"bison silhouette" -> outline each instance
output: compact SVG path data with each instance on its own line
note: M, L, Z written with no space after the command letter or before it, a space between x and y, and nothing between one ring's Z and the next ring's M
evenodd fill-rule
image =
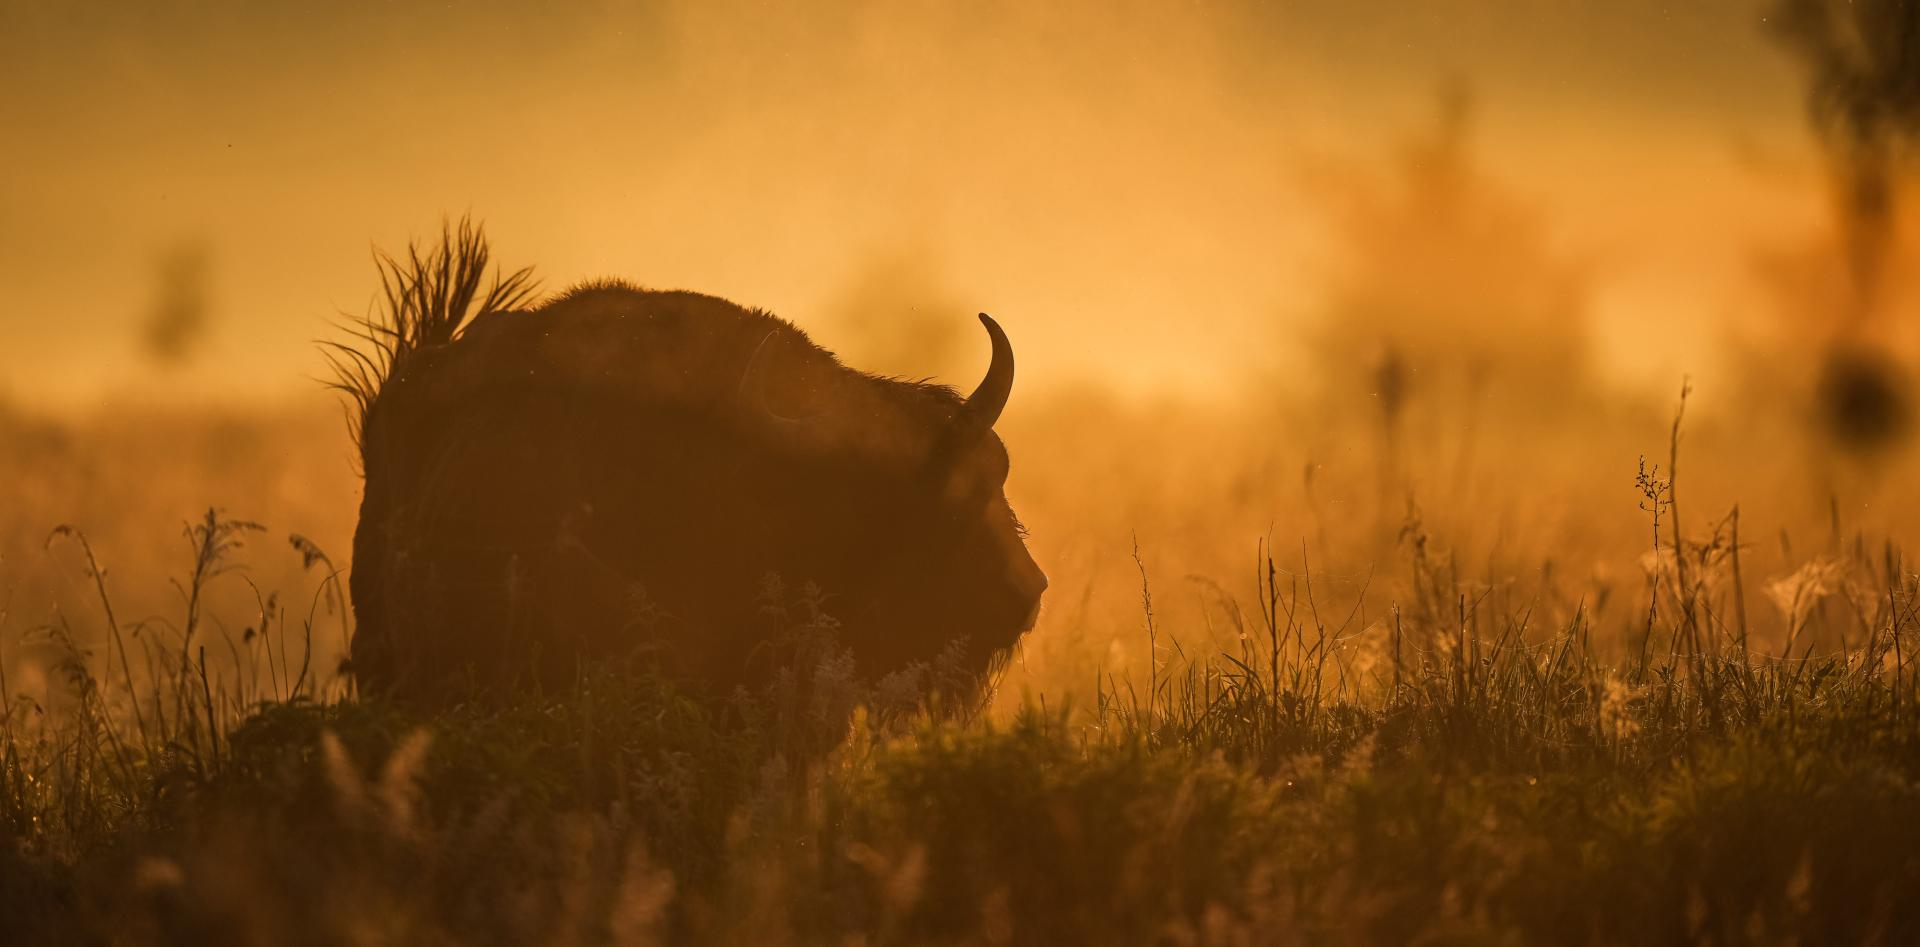
M1000 326L981 314L993 351L986 377L968 397L940 385L873 376L844 366L794 326L768 313L698 293L650 291L614 281L585 284L540 303L526 270L486 280L488 249L481 230L463 221L435 248L380 260L387 301L352 342L332 348L360 455L365 490L354 542L350 591L357 624L348 662L361 690L407 700L570 684L589 665L642 659L681 679L720 689L766 679L782 619L769 608L767 589L814 587L862 673L872 676L947 654L975 675L987 671L1033 625L1046 582L1003 491L1009 456L993 428L1013 387L1013 350Z

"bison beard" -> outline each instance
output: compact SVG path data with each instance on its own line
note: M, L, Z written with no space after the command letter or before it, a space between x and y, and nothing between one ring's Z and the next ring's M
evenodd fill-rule
M356 397L365 492L354 545L352 670L362 690L411 701L569 685L587 666L638 658L708 688L727 689L766 678L784 622L765 607L768 578L817 585L862 673L876 675L958 648L969 671L981 673L1031 627L1046 580L1029 555L1002 489L1008 458L992 427L1011 385L1012 351L994 322L982 315L994 344L994 365L972 398L943 387L875 377L846 368L783 320L709 296L600 284L577 289L536 307L490 306L523 295L518 274L474 306L485 241L464 225L436 252L387 266L389 309L367 335L374 349L347 350L342 385Z

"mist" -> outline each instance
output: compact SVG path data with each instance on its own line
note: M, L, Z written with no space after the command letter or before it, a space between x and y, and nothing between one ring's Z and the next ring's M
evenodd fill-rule
M1446 3L1386 16L1353 4L1003 4L992 8L841 2L785 11L736 4L601 3L536 14L505 3L438 9L345 3L321 13L234 3L12 7L0 14L0 116L19 129L1 196L0 273L14 292L0 343L15 353L4 386L14 400L72 405L146 383L134 327L150 309L152 259L197 240L219 267L204 292L225 318L199 354L203 372L147 387L202 400L233 389L299 399L329 318L367 311L367 246L399 246L453 212L488 220L503 259L536 263L550 290L600 275L710 292L785 314L836 347L857 350L860 319L840 311L877 269L912 256L954 288L921 317L965 326L974 310L1005 315L1038 382L1079 379L1214 398L1247 361L1241 338L1276 321L1303 326L1328 293L1325 168L1363 169L1430 118L1439 88L1473 89L1476 147L1488 171L1537 208L1549 237L1594 266L1602 369L1649 385L1675 366L1649 363L1627 340L1644 322L1682 323L1693 344L1670 359L1707 361L1713 314L1739 293L1744 236L1793 226L1819 211L1798 182L1818 174L1801 131L1794 66L1739 3L1697 5L1680 14L1637 2L1576 11L1561 4ZM1786 182L1743 168L1759 152ZM908 374L978 369L937 360Z
M587 0L578 4L0 0L0 613L0 941L69 943L1419 943L1920 943L1912 854L1920 844L1916 396L1920 349L1914 4L1897 0L1194 0L1190 2Z

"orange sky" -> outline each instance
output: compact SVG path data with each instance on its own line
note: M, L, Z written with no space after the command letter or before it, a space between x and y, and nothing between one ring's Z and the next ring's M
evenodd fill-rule
M1659 384L1710 359L1715 321L1739 316L1752 246L1817 223L1823 210L1794 67L1760 31L1758 3L1522 0L1235 2L646 2L415 4L169 0L48 4L0 0L0 274L12 297L0 322L0 396L76 404L153 387L207 397L312 390L322 365L311 343L337 311L364 312L374 290L369 244L395 247L465 210L486 221L503 262L535 265L549 288L599 274L705 291L779 311L836 347L835 306L877 261L908 257L928 305L995 312L1014 334L1027 378L1106 377L1207 393L1272 336L1272 322L1310 318L1320 296L1327 224L1317 168L1384 169L1396 144L1432 122L1437 88L1458 80L1473 90L1475 158L1545 218L1557 245L1592 269L1596 339L1620 378ZM158 299L162 258L184 244L206 248L212 335L193 361L169 374L141 357L138 328ZM1669 349L1649 354L1632 342L1650 325L1669 329Z

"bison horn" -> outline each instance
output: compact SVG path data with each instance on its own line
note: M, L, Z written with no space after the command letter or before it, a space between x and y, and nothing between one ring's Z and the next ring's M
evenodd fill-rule
M990 429L1000 416L1009 398L1014 375L1014 359L1011 345L1006 335L997 322L985 313L980 313L979 318L989 334L992 346L991 362L984 379L967 399L960 412L968 424L980 430Z

